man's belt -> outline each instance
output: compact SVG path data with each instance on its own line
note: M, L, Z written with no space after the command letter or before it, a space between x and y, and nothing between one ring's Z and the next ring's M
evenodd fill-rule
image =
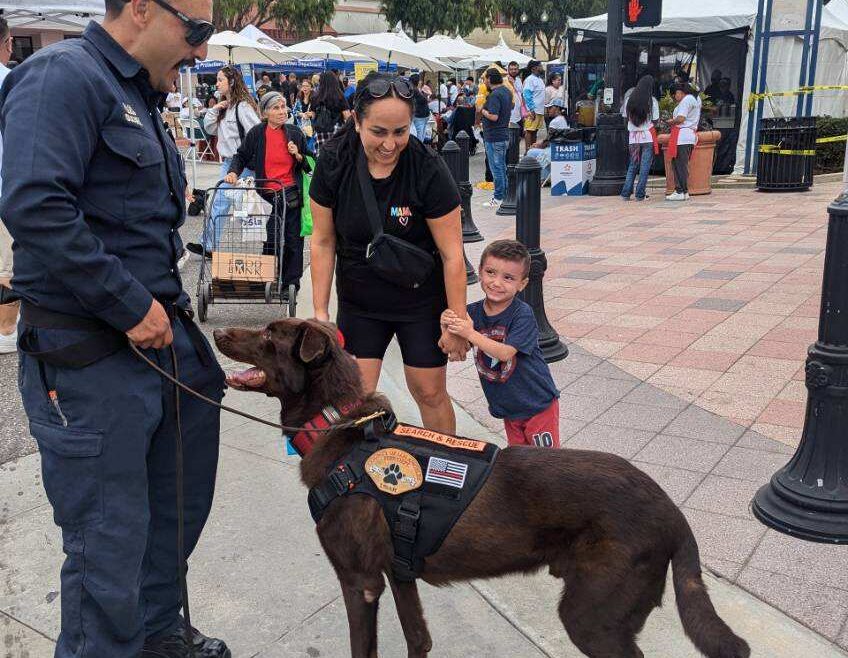
M27 355L51 365L76 369L86 367L127 347L128 340L126 335L98 318L77 316L50 310L22 299L21 308L21 318L24 328L19 339L19 349ZM172 323L178 317L182 320L201 362L205 366L209 365L209 358L204 346L202 334L193 321L191 309L184 309L172 303L161 303ZM64 346L48 350L38 349L35 337L27 328L70 330L88 334L76 341Z

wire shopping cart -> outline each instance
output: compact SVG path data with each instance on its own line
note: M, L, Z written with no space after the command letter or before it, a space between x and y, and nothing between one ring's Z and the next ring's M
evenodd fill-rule
M203 323L208 318L208 307L213 304L267 304L278 303L285 306L288 317L295 317L297 304L297 288L293 285L283 286L281 262L284 236L285 196L281 190L274 189L266 179L245 179L232 186L221 181L207 191L203 227L204 243L212 246L211 259L202 258L197 287L197 317Z

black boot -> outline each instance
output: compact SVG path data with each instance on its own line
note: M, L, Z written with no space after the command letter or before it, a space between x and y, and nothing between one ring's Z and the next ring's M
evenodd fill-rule
M184 633L184 623L181 618L180 625L169 634L145 642L140 658L191 658L188 645L185 640ZM195 658L232 658L232 654L223 640L207 637L195 629L193 634Z

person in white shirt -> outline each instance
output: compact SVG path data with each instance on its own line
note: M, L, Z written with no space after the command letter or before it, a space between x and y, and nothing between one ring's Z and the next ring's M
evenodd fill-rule
M4 224L0 221L0 354L14 353L17 349L17 320L19 308L19 301L7 301L11 288L11 281L13 274L13 268L12 239ZM7 20L0 15L0 86L9 72L7 65L13 51L13 42ZM0 160L2 160L2 136L0 136ZM2 179L0 179L0 193L2 193Z
M688 185L689 161L694 147L697 141L696 132L700 121L701 111L701 101L688 83L677 83L672 88L672 94L677 104L672 113L672 136L668 147L673 149L672 142L676 139L676 157L672 157L672 164L676 181L676 188L674 193L666 196L666 200L675 201L689 200Z
M514 102L510 118L510 123L519 126L522 124L523 88L523 83L520 77L520 68L517 62L513 61L508 64L508 78L507 82L508 86L512 86Z
M180 110L182 97L177 88L175 83L171 92L166 95L165 105L168 110L173 113L178 113Z
M182 106L180 110L180 118L182 119L197 118L203 108L202 102L196 98L192 98L190 103L188 98L184 98L182 101ZM191 106L191 110L190 112L189 106Z
M534 143L531 148L527 150L526 155L534 158L538 160L542 168L541 179L544 185L550 177L551 165L551 151L550 142L551 134L556 131L563 131L568 129L569 125L565 115L567 108L564 99L560 97L554 97L546 106L546 115L549 120L548 133L548 139Z
M528 113L524 123L526 148L529 149L536 140L537 133L544 124L545 90L545 83L542 78L543 68L540 62L536 60L531 60L528 65L529 75L524 79L522 96L524 100Z
M237 67L227 65L218 72L216 80L216 88L222 100L206 112L203 118L204 129L211 135L217 135L217 150L222 159L219 179L224 179L228 172L233 157L240 146L247 132L254 126L260 123L256 103L245 84L241 74ZM231 201L220 188L214 195L210 220L206 225L207 229L202 237L202 244L194 243L186 243L186 249L191 252L211 259L211 252L219 248L220 239L225 222L223 216L229 209ZM242 178L253 177L254 173L246 169L242 174Z
M621 195L624 200L629 200L634 190L634 183L638 172L638 184L636 182L635 197L638 202L646 199L646 188L655 148L655 131L652 132L653 122L659 119L659 104L653 95L654 81L652 76L645 74L639 81L636 87L628 91L620 113L628 120L629 144L629 164Z

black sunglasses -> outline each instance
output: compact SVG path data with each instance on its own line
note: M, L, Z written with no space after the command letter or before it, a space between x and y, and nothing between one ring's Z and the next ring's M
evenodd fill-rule
M190 46L197 47L209 40L215 31L215 26L209 21L194 19L189 17L169 4L164 0L154 0L155 3L175 16L184 24L186 30L185 39Z
M400 77L393 79L378 78L368 83L365 89L372 98L381 98L387 95L393 87L396 93L400 98L408 99L413 96L413 86L405 79Z

